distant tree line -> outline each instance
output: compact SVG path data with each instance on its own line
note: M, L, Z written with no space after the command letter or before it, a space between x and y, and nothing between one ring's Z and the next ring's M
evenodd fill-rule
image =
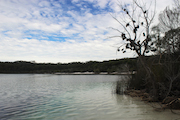
M83 72L93 72L97 73L104 72L109 72L107 73L123 71L125 70L121 67L125 64L129 64L128 65L132 71L135 70L136 66L136 58L126 58L124 59L112 60L100 62L94 61L89 61L84 63L80 62L75 62L63 64L64 63L59 63L55 64L51 63L37 63L24 61L6 62L0 62L0 73L54 73L58 72L62 73Z

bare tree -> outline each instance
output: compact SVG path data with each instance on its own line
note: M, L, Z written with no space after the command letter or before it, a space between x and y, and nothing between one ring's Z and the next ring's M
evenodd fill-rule
M170 30L179 28L180 26L180 1L178 0L174 0L174 3L175 7L171 9L168 7L166 7L166 8L163 12L159 14L159 25L158 25L162 32L166 32Z
M128 48L129 49L132 50L136 52L138 56L145 56L145 54L150 52L151 51L155 51L155 47L154 49L152 42L151 44L150 31L150 27L154 18L155 14L155 6L152 12L149 8L150 7L152 6L148 6L148 9L145 3L140 3L139 1L135 0L133 0L133 4L130 5L132 6L123 5L119 5L122 11L122 13L124 17L121 17L121 20L117 19L116 17L112 16L121 26L123 29L124 30L120 30L116 28L112 28L120 33L120 36L112 36L115 37L121 37L124 42L124 47L123 45L119 47L118 46L118 51L123 51L124 54Z
M144 69L142 70L146 72L146 76L144 78L145 84L150 84L149 89L151 89L153 96L155 96L157 95L155 82L155 75L146 61L144 57L145 57L147 53L154 52L157 50L154 45L153 41L150 34L150 28L153 20L155 16L156 2L157 1L151 1L151 5L149 7L145 2L141 2L137 0L133 0L131 5L119 5L119 6L121 9L122 16L120 20L113 16L113 17L120 25L122 29L112 28L114 30L118 31L120 34L120 36L112 36L115 37L121 37L122 41L123 39L124 44L119 47L118 47L117 51L122 51L124 54L128 49L132 51L135 51L138 56L139 61L137 66L139 66L139 69ZM150 8L155 7L152 9Z

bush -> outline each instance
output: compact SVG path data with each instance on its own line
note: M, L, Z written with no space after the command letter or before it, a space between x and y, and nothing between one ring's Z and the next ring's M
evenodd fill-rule
M115 87L115 92L116 94L120 94L120 95L124 94L124 90L125 91L128 89L129 85L129 80L132 78L131 75L125 75L121 77L121 80L120 78L117 82L116 80Z

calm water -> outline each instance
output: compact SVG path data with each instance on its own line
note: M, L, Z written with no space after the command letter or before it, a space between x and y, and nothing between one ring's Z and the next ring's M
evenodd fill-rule
M153 110L153 108L143 102L127 96L116 95L112 93L113 87L115 81L122 78L120 76L112 75L59 75L37 74L0 74L0 120L177 120L180 116L171 113L167 111L163 112L157 112Z

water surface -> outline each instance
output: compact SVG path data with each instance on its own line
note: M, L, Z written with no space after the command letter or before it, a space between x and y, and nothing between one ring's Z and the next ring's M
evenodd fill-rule
M145 103L136 99L127 96L121 95L116 95L112 93L114 86L115 82L123 76L109 75L61 75L39 74L0 74L0 120L177 120L180 116L170 113L169 111L159 112L154 111L152 107Z

